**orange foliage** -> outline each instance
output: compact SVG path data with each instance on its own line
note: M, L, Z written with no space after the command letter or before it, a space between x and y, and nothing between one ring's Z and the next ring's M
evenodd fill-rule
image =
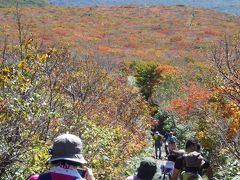
M228 131L227 135L228 139L234 139L238 133L240 129L240 117L237 118L239 119L234 119L228 129Z
M221 107L221 111L223 112L223 115L225 118L232 119L228 128L228 132L227 135L228 139L232 139L236 136L240 129L240 107L233 103L229 103L225 104L225 105Z
M98 46L97 49L102 52L109 53L120 53L123 51L121 49L112 47L102 46Z
M74 38L79 38L85 40L87 38L81 33L76 33L72 36L74 36Z
M226 124L227 124L227 130L226 135L228 140L231 140L235 138L240 130L240 104L237 102L232 101L234 100L228 101L222 97L226 92L226 88L218 87L213 91L213 95L211 98L210 103L211 101L210 108L214 109L221 114L221 118L223 118Z
M87 39L91 41L99 41L103 39L105 35L104 33L102 34L98 34L88 37Z
M177 68L173 66L167 65L161 65L159 66L154 70L159 74L165 73L168 72L166 73L171 72L176 72L177 70Z
M131 138L130 136L130 138L131 140L132 138L131 143L128 143L125 148L127 151L127 152L132 154L133 153L138 153L144 148L148 145L147 144L145 141L142 140L145 140L140 137L135 136Z

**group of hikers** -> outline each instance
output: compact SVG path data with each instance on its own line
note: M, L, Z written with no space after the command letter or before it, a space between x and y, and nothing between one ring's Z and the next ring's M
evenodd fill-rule
M199 142L195 139L190 139L186 142L185 146L185 150L177 148L177 139L174 135L172 131L167 130L164 136L159 131L155 131L151 133L153 137L154 141L155 159L162 159L167 161L162 161L161 165L158 168L156 161L153 157L144 158L140 164L140 166L138 170L138 174L133 178L129 178L126 180L137 180L164 179L179 180L177 179L186 180L198 180L202 179L203 174L208 177L209 180L213 179L213 174L212 169L208 160L202 156L201 151L201 146ZM144 166L147 173L147 169L155 169L155 171L151 170L152 174L147 177L144 177L140 174L148 174L146 173L139 173L139 169L143 169L142 166ZM164 147L166 155L164 158L162 155L162 147L164 143L165 145ZM160 172L157 170L161 170Z
M186 180L200 180L204 172L209 180L213 180L213 173L211 167L209 163L206 159L202 157L201 152L201 147L198 141L194 139L191 139L186 142L185 151L177 149L176 142L176 138L172 132L168 131L165 135L165 147L167 150L167 161L160 165L158 165L156 159L161 158L161 148L164 138L158 131L153 133L155 144L156 160L152 157L144 157L140 163L140 166L138 167L136 175L130 176L125 179L128 180L149 180L166 179L179 180L177 179ZM70 134L64 134L55 138L53 145L49 152L51 155L50 159L47 160L46 164L50 165L51 167L49 171L41 174L35 174L28 178L31 180L95 180L93 173L91 169L85 166L86 161L83 156L82 151L83 148L81 139L77 136ZM159 142L159 136L161 139Z
M161 179L178 180L178 179L183 180L201 180L204 173L207 176L208 180L213 180L213 173L210 164L207 159L203 158L200 152L201 151L201 147L198 141L194 139L189 139L185 145L185 151L179 150L174 150L170 152L167 156L167 161L160 165L159 166L155 159L151 157L147 157L143 158L137 171L137 175L128 177L126 180L157 180Z
M162 146L165 140L165 149L166 155L167 155L177 149L177 144L176 146L177 140L178 139L174 136L172 131L168 130L167 130L164 136L157 131L153 132L152 133L154 140L155 154L155 158L158 159L162 159Z

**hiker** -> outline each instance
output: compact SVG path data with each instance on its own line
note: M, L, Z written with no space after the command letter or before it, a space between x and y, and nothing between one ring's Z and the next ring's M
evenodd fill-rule
M30 180L85 180L94 180L94 177L91 169L87 168L83 166L86 162L82 154L82 142L80 138L74 135L70 134L64 134L59 136L54 140L54 141L52 149L49 150L50 155L51 153L51 158L45 163L48 164L52 167L51 168L48 172L40 174L36 174L30 177ZM80 168L82 169L77 169Z
M167 130L165 134L165 148L166 156L169 154L168 149L168 145L170 138L170 130Z
M178 158L177 159L175 163L172 178L172 180L177 180L180 175L182 180L189 179L193 179L191 180L198 179L202 179L200 173L200 169L203 168L207 170L207 176L209 180L213 179L213 173L210 165L208 161L204 158L203 158L199 152L197 152L197 146L198 142L196 140L192 139L191 139L186 142L186 154Z
M157 164L153 157L145 157L141 160L140 165L137 170L137 174L134 176L130 176L125 179L127 180L156 180L160 178L160 174L159 176L157 169Z
M177 139L173 134L173 132L170 132L170 134L168 142L168 152L170 155L172 151L177 150L177 146L176 145Z
M162 145L163 137L158 131L156 131L153 136L154 140L155 154L155 158L158 159L158 158L161 159L161 149Z
M184 150L180 150L178 151L174 151L170 154L168 155L167 160L168 161L165 161L162 165L161 163L160 168L162 173L162 177L160 178L165 179L166 176L170 177L169 178L170 180L173 172L175 162L178 157L182 156L185 152Z

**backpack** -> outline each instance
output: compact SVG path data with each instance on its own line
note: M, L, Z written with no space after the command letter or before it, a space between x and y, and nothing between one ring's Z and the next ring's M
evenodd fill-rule
M154 140L158 140L159 139L159 135L158 134L154 134L153 137Z
M171 144L176 143L176 137L172 136L174 137L170 137L169 142L169 143L173 143Z
M200 153L199 153L195 151L193 152L191 152L185 155L184 156L185 165L183 166L187 167L200 168L202 164L203 158Z
M199 174L195 173L194 173L183 171L181 174L180 179L183 180L202 180L202 178Z
M181 180L202 180L202 178L199 174L200 169L203 161L203 158L200 153L199 153L195 151L184 155L183 158L183 166L185 170L184 170L181 174ZM193 168L197 170L196 172L192 172L186 171L187 168Z

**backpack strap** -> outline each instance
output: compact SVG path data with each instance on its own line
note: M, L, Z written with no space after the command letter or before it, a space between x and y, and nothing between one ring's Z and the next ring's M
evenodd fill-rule
M183 155L182 167L182 171L185 171L186 169L186 157L187 156Z

